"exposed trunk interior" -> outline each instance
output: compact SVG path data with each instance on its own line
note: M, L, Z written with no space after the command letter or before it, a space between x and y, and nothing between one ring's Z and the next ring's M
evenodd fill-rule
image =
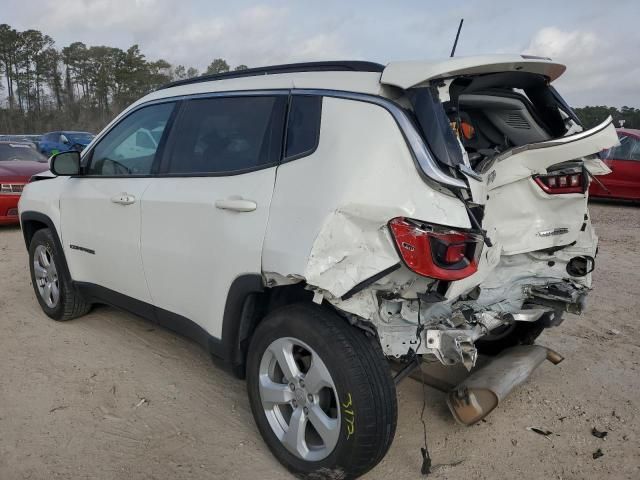
M548 84L547 79L542 75L524 72L504 72L471 77L461 77L454 80L449 87L449 100L442 104L453 128L468 154L471 166L477 171L481 172L495 155L511 148L558 138L581 130L580 122L571 110Z

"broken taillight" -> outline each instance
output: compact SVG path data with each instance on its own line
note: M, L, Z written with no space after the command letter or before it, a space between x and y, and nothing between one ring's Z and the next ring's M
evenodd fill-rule
M548 194L582 193L584 193L586 184L583 172L564 173L556 173L544 175L539 175L534 177L535 182Z
M471 275L477 271L477 264L483 243L482 236L445 227L433 225L397 216L388 223L394 238L397 249L402 259L409 269L420 275L437 279L451 281L463 279Z

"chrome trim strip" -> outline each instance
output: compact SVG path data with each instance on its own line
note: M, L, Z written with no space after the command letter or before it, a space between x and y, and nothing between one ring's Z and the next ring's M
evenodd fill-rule
M374 104L385 108L394 118L409 145L415 160L424 174L431 179L443 185L458 188L469 189L465 181L451 176L442 171L428 149L414 125L403 110L392 101L379 96L345 91L317 89L297 89L247 90L197 93L158 98L137 105L118 118L118 122L112 124L109 129L96 136L89 146L82 153L89 152L111 129L127 116L141 108L155 104L185 100L197 98L272 95L286 95L290 94L307 95L314 95L360 101Z
M294 89L291 90L292 94L305 95L317 95L365 102L374 104L383 107L392 115L399 126L409 145L413 155L422 172L431 179L441 184L457 188L467 189L468 187L464 181L448 175L440 169L415 127L404 111L396 104L390 100L378 96L353 92L317 89Z

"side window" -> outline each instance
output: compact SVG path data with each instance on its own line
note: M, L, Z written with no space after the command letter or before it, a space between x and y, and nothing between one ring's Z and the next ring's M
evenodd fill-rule
M143 175L150 174L161 135L176 104L172 102L144 107L127 116L102 138L92 151L86 175L116 176L125 175Z
M634 149L635 143L637 143L634 138L626 135L622 135L619 137L620 145L617 146L610 149L606 152L606 158L609 159L626 160L630 160Z
M312 96L294 95L292 98L289 112L286 142L285 159L297 158L312 153L317 147L319 139L321 119L322 96Z
M632 142L632 145L629 158L630 160L639 161L640 161L640 139L633 137L629 137Z
M167 152L168 158L168 174L220 174L258 168L262 166L275 165L281 156L286 96L273 96L218 97L188 100L183 106L170 135Z

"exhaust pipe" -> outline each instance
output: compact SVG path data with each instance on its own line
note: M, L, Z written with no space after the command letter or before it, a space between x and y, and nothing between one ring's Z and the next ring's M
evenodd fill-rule
M472 374L448 393L446 401L451 413L458 422L467 425L475 424L494 410L501 401L505 399L514 388L526 382L535 369L543 363L545 359L556 365L562 361L563 357L555 351L539 345L524 345L510 348L506 350L489 363Z

